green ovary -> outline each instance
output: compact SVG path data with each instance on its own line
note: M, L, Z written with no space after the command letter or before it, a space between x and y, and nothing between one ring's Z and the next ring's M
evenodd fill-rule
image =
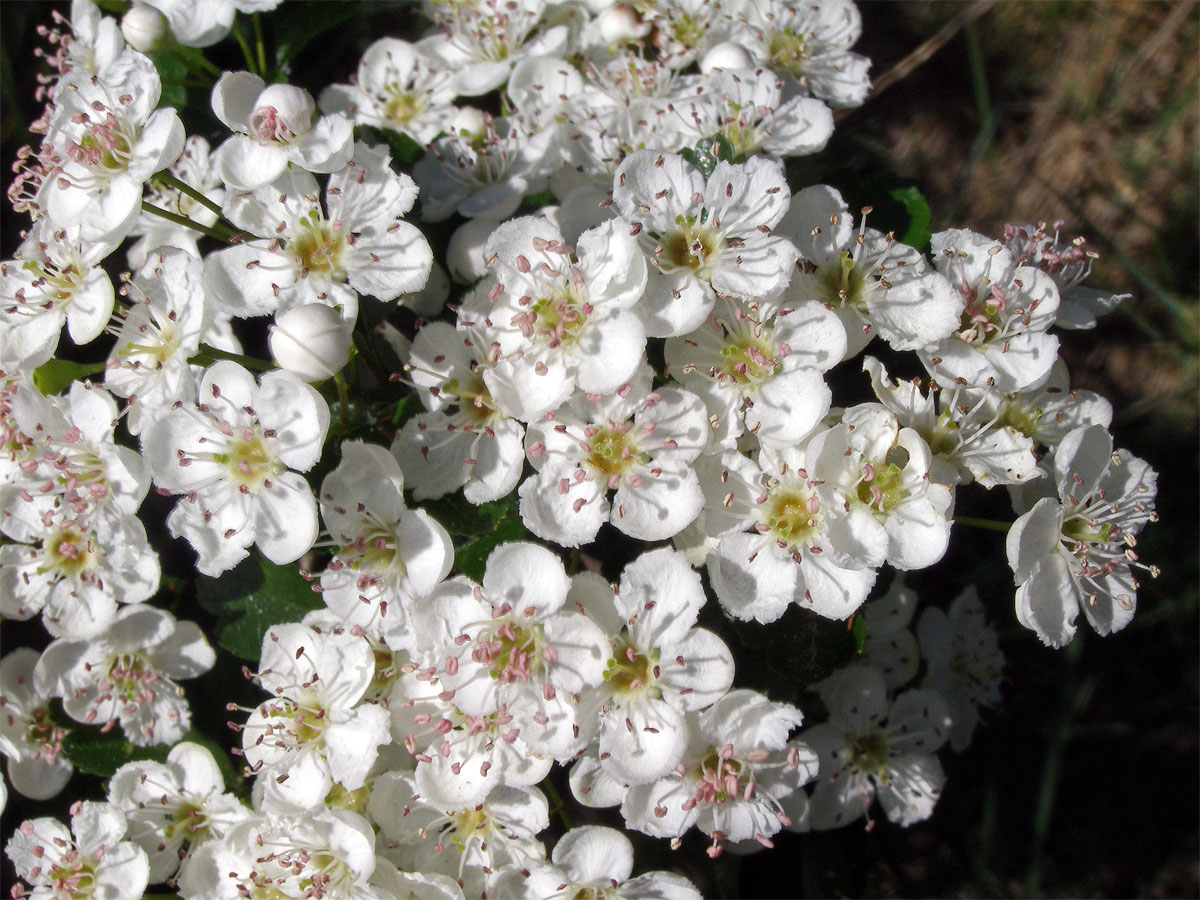
M781 490L774 490L770 493L766 502L764 521L772 536L790 550L810 542L818 533L820 526L820 512L810 512L810 500L815 496L805 488L792 488Z
M869 481L865 480L859 483L856 489L857 500L879 512L888 512L900 504L907 496L902 477L902 467L892 462L885 462L874 469L873 478ZM893 452L904 448L893 447Z
M603 427L588 442L591 451L586 461L590 468L608 475L622 476L646 462L647 456L639 451L627 432L619 429Z
M855 263L848 251L841 251L839 263L822 268L820 275L826 293L822 299L831 304L845 306L865 314L867 310L866 294L869 285L860 268Z
M1061 533L1063 537L1069 540L1082 543L1108 542L1111 531L1111 525L1107 523L1100 525L1095 525L1082 516L1075 516L1066 520L1063 524Z

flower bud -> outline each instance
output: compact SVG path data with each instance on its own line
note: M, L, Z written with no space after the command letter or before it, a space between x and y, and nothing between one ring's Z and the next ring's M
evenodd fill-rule
M268 340L272 355L279 366L306 381L315 382L328 379L347 363L352 340L351 327L336 310L321 304L310 304L292 309L277 317L275 325L271 327Z
M170 36L170 29L166 18L160 11L149 5L141 3L134 3L121 20L121 31L127 43L134 49L144 53L152 53L162 49L166 44Z
M496 222L483 219L472 219L460 226L451 237L447 250L447 267L452 278L458 283L469 284L486 274L485 249L488 239L498 226Z
M699 63L699 67L702 73L708 74L715 69L725 70L754 68L754 59L747 49L741 45L733 42L723 42L713 47L707 52Z
M472 107L464 107L459 109L451 123L450 130L452 134L475 138L484 136L486 132L486 121L484 113L479 109Z
M625 4L618 4L603 11L596 18L593 24L605 44L620 44L640 39L648 33L649 25L643 21L635 10Z

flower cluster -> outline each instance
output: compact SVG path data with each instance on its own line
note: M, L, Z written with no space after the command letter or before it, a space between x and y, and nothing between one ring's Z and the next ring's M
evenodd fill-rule
M547 856L551 777L610 822L678 846L694 827L711 855L771 846L781 830L832 829L869 816L876 796L888 820L906 826L930 816L946 781L938 750L964 751L984 711L998 703L1003 658L980 592L923 608L901 575L941 561L972 483L1009 489L1019 518L1006 530L1018 621L1054 647L1071 641L1079 611L1103 635L1131 621L1137 590L1136 534L1154 517L1155 472L1111 443L1107 402L1070 386L1053 327L1086 328L1122 298L1082 287L1091 257L1039 226L1009 227L1000 239L958 228L931 235L928 254L872 227L831 185L799 184L784 159L823 150L839 110L865 101L869 61L852 50L862 25L851 0L548 4L535 0L426 3L435 31L414 43L387 35L367 47L353 79L312 94L247 52L249 71L217 72L200 51L278 0L135 3L118 27L87 0L76 0L46 84L40 147L23 150L10 198L31 224L0 270L0 615L43 620L50 642L0 660L0 745L14 789L33 798L53 797L72 776L72 731L100 740L115 727L138 755L112 771L105 801L75 804L69 829L49 817L23 822L6 851L32 896L133 898L161 883L187 898L699 897L680 874L635 871L629 838L597 824L567 830ZM728 619L769 625L787 614L867 623L863 645L801 693L739 689ZM195 733L186 683L257 649L258 702L229 703L243 771L227 771ZM212 130L191 136L162 96L164 57L208 77ZM256 574L251 607L299 569L307 580L278 621L270 603L229 627L233 585ZM186 612L196 596L218 616L220 653ZM159 551L194 555L195 578L178 579ZM92 367L55 358L70 343L105 361ZM828 374L838 367L861 393L835 397ZM497 115L457 101L498 92ZM111 278L121 248L131 272ZM811 726L796 703L822 710Z

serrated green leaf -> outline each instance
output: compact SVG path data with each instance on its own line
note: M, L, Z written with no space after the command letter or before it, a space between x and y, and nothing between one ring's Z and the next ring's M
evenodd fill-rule
M33 381L36 388L45 396L57 395L68 388L72 382L102 373L105 369L105 363L77 363L62 359L51 359L33 371Z
M218 616L216 631L220 645L239 658L257 662L260 658L262 639L268 628L277 624L300 621L306 613L322 607L321 601L295 565L277 566L253 554L235 568L214 579L201 576L197 581L197 598L203 608Z
M500 521L491 532L469 539L456 547L454 565L459 572L477 582L482 580L488 557L494 548L503 543L524 540L528 535L519 516L514 512Z
M136 760L150 760L164 762L171 748L167 743L147 747L134 745L128 740L118 726L106 733L96 726L78 726L64 738L62 745L64 756L81 772L108 778L121 766Z
M487 534L495 530L499 522L515 510L515 497L478 505L471 504L459 492L434 500L424 501L419 505L443 526L451 535L469 537L475 537Z
M149 56L158 72L162 84L160 98L158 104L158 108L173 107L180 112L187 104L187 89L182 83L188 78L189 70L182 60L168 52L150 53Z
M889 196L898 203L903 206L908 216L908 223L903 235L899 236L900 241L923 252L927 248L931 236L930 225L932 216L928 202L916 187L890 189Z

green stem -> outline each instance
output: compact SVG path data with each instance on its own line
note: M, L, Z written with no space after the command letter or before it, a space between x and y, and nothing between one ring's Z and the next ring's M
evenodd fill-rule
M557 813L561 820L564 826L568 831L573 827L566 811L564 802L561 796L549 778L545 778L539 785L544 792L549 796L553 812Z
M189 363L206 366L217 360L223 360L235 362L248 369L259 371L270 371L276 368L274 363L248 356L224 351L206 344L200 344L197 355L189 359Z
M168 170L162 170L154 175L153 179L165 185L173 188L187 195L218 216L222 215L221 207L202 193L177 177Z
M236 233L224 226L217 224L211 227L202 225L185 216L172 213L146 201L142 201L141 207L144 211L180 225L197 231L226 243L231 243Z
M263 77L264 73L257 70L257 61L246 38L241 29L239 22L235 20L232 26L232 32L241 48L248 70L257 75Z
M168 52L180 58L191 72L202 71L214 78L219 78L222 74L222 70L205 57L203 53L194 48L175 43L170 48ZM212 84L211 80L207 83Z
M334 372L334 381L337 389L339 401L339 422L344 426L348 423L350 410L350 398L349 387L342 371Z
M255 46L260 70L264 78L267 71L265 48L260 13L255 12L252 17L253 26L255 37Z
M954 524L959 524L967 526L1006 533L1010 530L1012 523L1000 521L967 516L956 516L953 520Z

